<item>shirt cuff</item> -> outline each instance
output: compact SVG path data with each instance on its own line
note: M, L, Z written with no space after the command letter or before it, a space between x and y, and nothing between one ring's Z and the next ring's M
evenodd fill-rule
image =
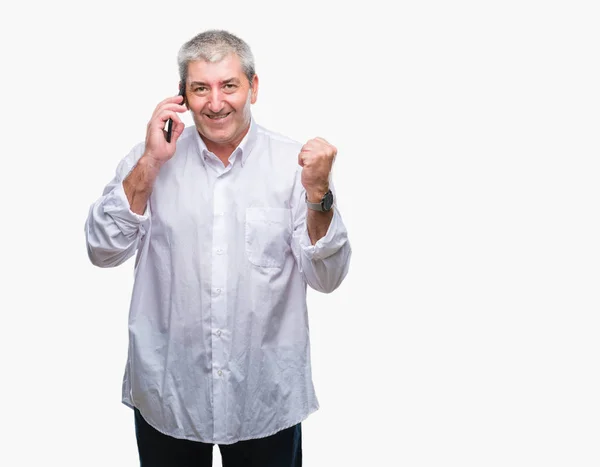
M338 251L344 243L346 237L344 228L340 216L334 206L332 219L325 236L320 239L312 246L308 231L305 220L304 231L300 237L300 246L305 256L312 261L325 259Z
M119 183L106 198L103 204L104 213L110 216L114 219L116 226L126 235L131 235L139 232L143 235L146 233L150 219L149 206L147 205L144 215L140 215L131 211L129 202L125 193L122 183Z

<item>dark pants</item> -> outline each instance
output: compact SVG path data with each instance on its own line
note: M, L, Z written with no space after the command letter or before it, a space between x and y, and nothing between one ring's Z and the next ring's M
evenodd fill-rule
M174 438L161 433L149 425L143 418L138 410L134 408L136 436L141 467L205 467L212 466L212 456L213 444ZM223 467L301 467L302 463L301 434L301 425L299 424L268 437L242 441L229 445L218 445L221 453Z

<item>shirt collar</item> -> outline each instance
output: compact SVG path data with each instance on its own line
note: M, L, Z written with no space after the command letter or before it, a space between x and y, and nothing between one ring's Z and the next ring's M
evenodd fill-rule
M236 149L235 149L230 157L230 161L233 162L237 154L241 153L241 157L240 161L243 168L249 155L256 144L257 134L257 126L253 118L251 118L250 126L249 130ZM204 164L204 159L210 151L207 149L206 145L197 130L195 132L195 136L199 154L201 155L200 159Z
M238 147L242 152L241 163L243 167L249 155L254 147L256 143L257 137L257 127L255 122L253 118L251 118L250 126L249 130L243 139L240 143Z

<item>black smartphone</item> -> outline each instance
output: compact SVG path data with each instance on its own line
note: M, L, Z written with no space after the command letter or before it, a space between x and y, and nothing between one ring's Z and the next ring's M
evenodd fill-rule
M171 118L169 118L167 125L166 140L169 144L171 140L173 122ZM185 104L185 81L181 81L183 82L180 82L179 91L179 95L184 97L182 104Z

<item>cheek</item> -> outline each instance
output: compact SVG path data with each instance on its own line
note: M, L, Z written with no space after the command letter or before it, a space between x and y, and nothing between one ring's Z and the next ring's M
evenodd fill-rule
M194 96L190 99L187 100L187 105L188 109L194 113L200 113L204 107L205 103L204 100Z
M250 106L250 96L241 96L237 98L236 97L235 101L230 101L232 106L238 111L242 112L240 111L246 110L246 108Z

